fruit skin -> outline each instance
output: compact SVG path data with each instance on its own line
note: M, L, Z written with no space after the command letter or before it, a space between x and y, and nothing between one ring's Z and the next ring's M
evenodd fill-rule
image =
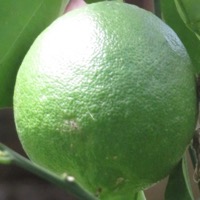
M143 189L166 176L179 161L187 145L191 140L195 126L197 105L195 79L190 60L184 47L175 33L156 16L135 6L114 2L99 2L70 12L57 20L39 36L26 56L18 73L14 96L14 108L16 127L24 149L33 161L59 174L66 173L75 177L78 182L94 193L101 191L100 198L108 200L131 199L136 191Z

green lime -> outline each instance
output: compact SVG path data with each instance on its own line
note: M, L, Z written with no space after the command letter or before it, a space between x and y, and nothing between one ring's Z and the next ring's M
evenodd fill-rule
M14 108L16 125L21 142L30 159L48 169L58 174L66 173L74 178L91 192L100 196L101 200L111 200L132 199L135 192L145 188L165 177L179 161L192 137L196 122L197 103L194 72L188 54L176 34L156 16L135 6L116 2L98 2L70 12L57 20L44 31L36 40L22 63L17 78L14 97Z

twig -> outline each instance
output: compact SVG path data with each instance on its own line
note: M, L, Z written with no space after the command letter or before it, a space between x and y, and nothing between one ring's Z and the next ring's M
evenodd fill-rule
M62 188L66 191L69 192L81 200L99 200L83 188L76 182L74 177L64 174L61 176L59 176L35 164L29 160L20 155L6 146L0 143L0 163L5 164L10 164L12 163L25 169L35 174L52 183Z

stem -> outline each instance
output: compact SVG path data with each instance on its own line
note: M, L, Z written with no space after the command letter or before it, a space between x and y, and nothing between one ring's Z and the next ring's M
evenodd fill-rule
M125 2L132 4L134 4L140 7L149 11L154 12L154 0L125 0Z
M195 173L194 171L194 178L195 182L197 182L199 189L200 191L200 132L199 127L195 132L192 142L192 143L189 147L189 153L192 163Z
M193 168L195 168L196 164L196 158L195 153L191 146L189 146L189 153L191 160Z
M0 162L4 164L8 164L12 163L25 169L35 174L52 183L62 188L66 191L71 193L81 200L99 200L83 188L75 181L74 177L69 176L68 177L66 173L61 176L59 176L35 164L34 163L15 152L6 146L0 143Z
M149 11L154 12L154 0L143 0L143 8Z
M154 0L154 11L155 15L159 17L160 19L161 17L161 11L160 4L160 0Z

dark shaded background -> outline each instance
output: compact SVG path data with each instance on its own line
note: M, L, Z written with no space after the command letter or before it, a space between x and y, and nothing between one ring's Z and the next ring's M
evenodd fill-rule
M74 198L70 197L67 193L53 185L26 171L16 166L10 165L0 165L0 200L64 200L68 199L69 200L75 200ZM16 151L21 154L25 156L25 154L18 139L15 129L14 122L13 114L12 110L6 109L4 110L0 110L0 141Z

